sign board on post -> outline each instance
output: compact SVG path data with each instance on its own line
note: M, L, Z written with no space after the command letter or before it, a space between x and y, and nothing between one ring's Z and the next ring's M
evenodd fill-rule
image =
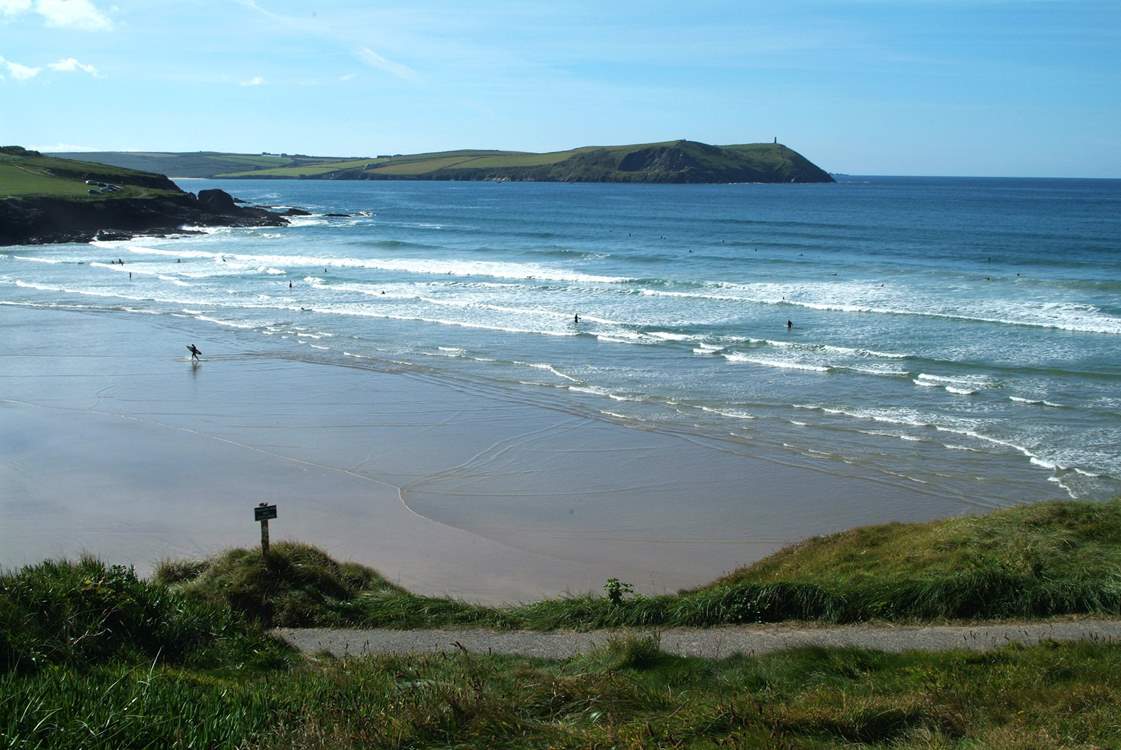
M261 540L262 554L267 557L269 549L269 543L268 520L277 518L277 506L261 502L254 509L254 516L255 520L260 522L261 526Z
M277 505L269 505L265 503L260 504L254 508L254 521L264 521L277 518Z

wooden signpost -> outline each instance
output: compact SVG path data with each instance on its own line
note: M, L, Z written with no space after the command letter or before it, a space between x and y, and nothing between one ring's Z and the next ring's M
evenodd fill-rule
M262 554L267 557L269 549L269 541L268 520L277 518L277 506L261 502L254 509L254 519L260 522L261 526L261 542Z

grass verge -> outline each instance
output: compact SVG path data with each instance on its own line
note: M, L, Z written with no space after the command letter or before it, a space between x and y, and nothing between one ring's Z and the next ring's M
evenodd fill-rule
M201 669L116 663L85 669L58 667L28 675L0 674L0 746L11 748L440 748L814 748L837 747L906 748L1013 748L1116 747L1121 741L1121 646L1101 644L1045 645L979 654L886 654L866 651L806 649L754 658L738 657L717 662L668 656L649 643L625 641L565 663L471 654L324 660L231 676Z
M701 588L664 596L626 596L617 602L598 596L577 596L498 608L409 593L362 565L336 562L315 548L290 542L275 545L267 562L257 551L234 550L209 560L161 565L155 577L190 598L216 605L228 605L251 620L279 626L336 626L421 627L470 625L538 629L638 626L693 626L798 620L844 623L867 621L923 622L960 619L1033 618L1076 614L1121 615L1121 499L1107 503L1059 502L1022 506L988 514L916 524L891 524L857 529L800 543Z

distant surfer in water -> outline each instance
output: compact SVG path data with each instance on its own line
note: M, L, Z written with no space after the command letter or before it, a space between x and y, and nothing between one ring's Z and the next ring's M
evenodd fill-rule
M191 358L192 362L198 361L202 353L195 344L191 344L186 347L191 353Z
M579 316L580 315L576 314L574 316L574 324L579 324L580 320Z
M793 325L792 321L788 319L786 326L788 331L792 329Z

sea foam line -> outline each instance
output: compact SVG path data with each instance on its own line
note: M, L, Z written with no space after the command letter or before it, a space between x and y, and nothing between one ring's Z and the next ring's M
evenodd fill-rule
M346 257L295 255L264 255L199 251L168 250L130 245L124 249L133 254L175 257L209 258L217 262L233 261L264 266L358 268L391 271L423 275L479 276L525 280L567 281L583 283L616 284L633 281L626 277L608 276L561 270L535 264L522 264L491 261L471 261L428 259L366 259Z

